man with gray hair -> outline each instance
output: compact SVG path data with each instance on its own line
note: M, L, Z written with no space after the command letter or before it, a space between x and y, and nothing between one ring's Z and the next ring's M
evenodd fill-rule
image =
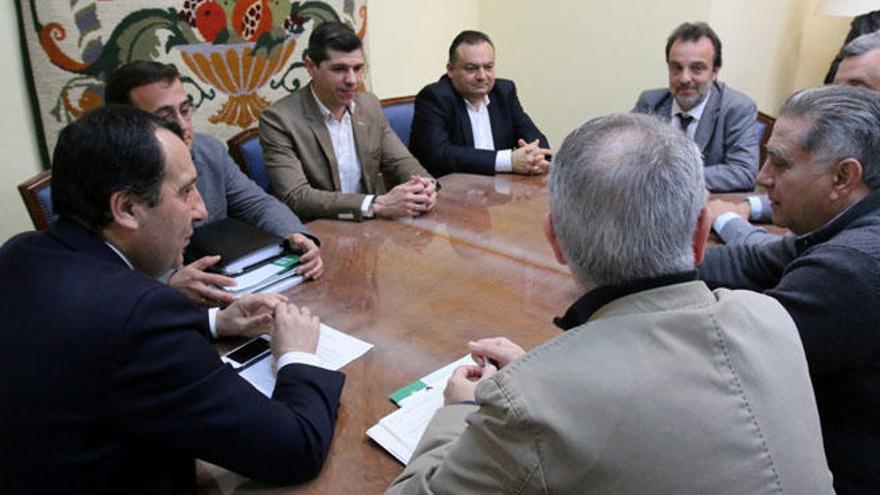
M708 233L704 204L706 196L700 150L686 135L652 116L632 114L594 118L568 136L554 159L550 180L550 210L544 230L558 261L568 265L585 293L556 323L567 332L527 353L504 337L471 342L468 347L478 364L456 368L444 392L446 405L437 412L404 471L388 493L586 493L597 494L692 493L733 494L772 492L806 494L831 493L831 479L822 450L821 433L803 351L791 318L775 300L749 291L711 291L696 278L695 263L700 262Z
M880 167L880 94L863 88L843 86L826 86L799 91L784 103L768 144L768 159L759 176L773 204L774 222L791 230L794 234L763 245L724 246L709 250L699 274L710 285L761 291L781 302L797 324L810 369L820 415L826 453L838 494L880 493L880 297Z
M720 200L709 201L709 210L714 230L725 243L731 245L748 243L752 244L770 242L779 237L769 233L762 227L751 224L746 220L762 223L771 222L773 213L772 206L766 194L757 196L748 196L744 201L736 203ZM833 83L838 84L863 87L875 91L880 91L880 31L858 37L846 45L840 52L841 61Z

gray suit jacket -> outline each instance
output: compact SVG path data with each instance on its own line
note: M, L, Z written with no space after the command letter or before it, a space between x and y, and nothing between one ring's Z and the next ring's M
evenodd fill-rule
M336 218L360 221L362 217L361 207L365 194L340 192L339 170L330 136L316 101L312 98L311 83L304 88L279 100L263 112L260 121L260 136L268 175L272 183L274 194L304 219ZM431 177L410 153L390 127L377 98L369 93L358 93L355 99L355 109L352 116L354 139L362 169L363 188L366 194L382 194L388 188L407 181L413 175Z
M715 192L750 190L754 188L758 171L760 138L756 121L757 111L755 103L745 95L736 91L717 80L713 85L712 92L696 131L694 139L702 150L705 164L705 178L708 189ZM632 111L657 115L664 118L671 118L673 96L668 88L643 91Z
M241 172L239 168L231 159L224 145L214 137L203 134L196 134L192 154L194 163L198 173L197 187L206 205L208 216L202 223L209 223L229 217L257 226L278 236L285 237L292 233L303 233L317 240L290 209L268 194Z
M762 494L773 493L832 494L831 477L825 460L816 406L797 329L783 308L771 298L747 291L711 291L697 280L643 291L614 300L599 309L590 320L526 354L477 387L476 400L479 406L453 405L442 408L433 419L403 474L394 483L387 493L482 493L631 494L661 493Z

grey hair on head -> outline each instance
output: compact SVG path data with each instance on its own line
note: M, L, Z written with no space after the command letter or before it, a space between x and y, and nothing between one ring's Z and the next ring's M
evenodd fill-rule
M682 132L656 117L638 114L613 114L588 121L566 137L554 158L550 178L550 196L551 214L557 239L576 280L586 289L602 285L618 285L638 279L656 277L694 268L693 237L699 215L707 197L704 180L702 155L696 144Z
M845 45L841 50L839 55L841 59L844 59L862 55L870 51L880 48L880 31L862 35L854 39Z
M809 119L809 128L800 134L798 145L810 155L812 164L817 171L824 171L840 160L853 157L862 164L862 180L872 191L880 187L880 94L865 88L841 85L830 85L804 89L792 95L783 103L779 118Z

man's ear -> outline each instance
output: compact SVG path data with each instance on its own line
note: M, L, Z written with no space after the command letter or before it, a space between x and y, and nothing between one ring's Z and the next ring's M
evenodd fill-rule
M706 246L711 229L710 217L708 213L708 206L704 205L699 214L693 237L693 248L695 265L699 265L703 260Z
M853 158L846 158L834 164L831 169L832 175L832 191L830 194L830 200L836 200L842 198L846 198L854 191L859 188L862 184L863 167L859 161Z
M306 56L304 60L304 64L310 76L310 77L314 77L314 73L317 69L317 64L315 64L313 60L308 56Z
M110 211L113 222L124 228L135 230L139 227L139 222L136 211L140 204L140 200L132 193L128 191L114 191L110 197Z
M448 77L452 78L452 75L454 68L452 64L448 62L446 65L447 75Z
M550 211L545 216L543 224L544 234L552 249L557 262L563 265L567 265L567 261L563 253L555 232L555 229Z

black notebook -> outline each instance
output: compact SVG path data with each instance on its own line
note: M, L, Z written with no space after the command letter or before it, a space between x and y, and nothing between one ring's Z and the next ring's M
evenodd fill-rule
M204 256L221 255L221 261L209 269L229 275L241 273L250 267L260 264L285 252L285 242L283 238L269 233L255 226L230 218L221 220L200 226L195 229L189 245L186 249L184 255L184 263L190 263Z

